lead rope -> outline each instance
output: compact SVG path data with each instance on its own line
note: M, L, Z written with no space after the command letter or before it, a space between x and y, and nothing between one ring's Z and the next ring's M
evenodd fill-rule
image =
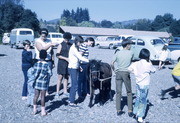
M107 77L109 78L101 79L97 79L99 80L101 84L100 83L100 88L102 91L102 87L103 81L113 78L111 77Z

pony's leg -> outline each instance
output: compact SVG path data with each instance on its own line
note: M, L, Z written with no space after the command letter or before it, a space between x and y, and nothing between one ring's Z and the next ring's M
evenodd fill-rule
M99 103L101 107L105 101L104 102L105 96L104 90L100 90L102 89L98 90L100 91L99 98Z
M111 88L109 91L110 101L113 101L112 93Z

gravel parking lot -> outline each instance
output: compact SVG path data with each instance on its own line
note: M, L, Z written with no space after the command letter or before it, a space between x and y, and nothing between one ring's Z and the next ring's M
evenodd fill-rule
M56 70L57 68L53 69L53 75L50 84L50 96L47 97L46 102L46 110L50 112L51 114L45 117L41 117L39 112L37 115L31 115L33 109L26 107L26 101L21 101L21 95L23 83L23 74L21 70L21 55L22 49L13 49L6 45L0 45L0 107L0 123L15 122L96 122L100 123L109 122L136 122L135 119L128 117L126 99L126 92L123 86L123 109L126 113L121 116L116 116L115 101L115 94L113 97L114 100L112 102L108 101L104 106L100 106L96 104L91 108L88 107L89 97L86 97L85 101L79 104L79 108L73 108L68 106L65 98L54 99L55 94L56 82L57 77ZM174 98L168 93L165 100L160 100L159 94L161 89L165 89L170 87L174 85L173 80L171 76L171 69L168 69L168 67L174 67L171 65L167 65L166 68L156 72L156 73L151 76L151 81L149 93L149 104L147 110L147 115L145 120L149 122L169 122L178 123L180 120L180 98ZM90 48L90 59L98 59L110 63L113 56L114 50L104 49ZM135 82L133 74L131 77L132 83L133 93L135 93ZM112 90L115 91L115 82L113 74L112 85ZM38 108L40 111L40 104ZM98 91L95 92L97 95ZM157 65L154 66L157 68ZM56 61L57 64L57 58Z

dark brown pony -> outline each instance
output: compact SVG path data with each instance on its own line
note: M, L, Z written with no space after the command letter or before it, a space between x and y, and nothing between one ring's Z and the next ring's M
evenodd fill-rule
M89 76L90 92L90 101L88 106L91 107L94 105L92 103L94 95L94 91L95 89L99 89L100 93L99 94L99 101L100 105L103 105L105 102L108 96L112 102L113 98L112 100L111 85L111 81L112 71L110 65L107 63L102 62L97 60L90 60L89 64L88 73L89 71Z

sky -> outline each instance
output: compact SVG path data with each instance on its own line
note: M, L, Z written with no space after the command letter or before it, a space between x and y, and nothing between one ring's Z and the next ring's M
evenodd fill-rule
M99 22L103 20L108 20L113 22L118 21L126 21L136 19L144 19L144 18L153 20L157 15L163 15L166 13L170 13L174 15L172 16L178 20L180 19L180 0L24 0L24 6L26 9L30 9L37 14L38 18L38 19L42 19L47 21L59 18L63 12L64 9L67 9L71 11L73 8L76 12L77 7L80 7L84 9L87 8L89 11L90 19Z

